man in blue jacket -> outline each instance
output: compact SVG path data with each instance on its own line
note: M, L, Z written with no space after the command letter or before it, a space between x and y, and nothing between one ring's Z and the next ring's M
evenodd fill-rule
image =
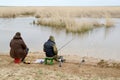
M46 57L53 57L57 62L58 60L58 51L56 45L55 40L53 36L50 36L47 42L44 43L44 49L43 49L45 53Z

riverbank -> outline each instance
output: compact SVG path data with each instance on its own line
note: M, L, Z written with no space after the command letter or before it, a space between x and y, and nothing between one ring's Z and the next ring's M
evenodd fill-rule
M99 66L98 63L102 60L100 59L93 58L91 57L87 58L86 56L85 61L86 62L81 64L83 65L80 65L80 61L83 59L79 56L75 55L63 55L66 60L66 62L62 64L62 67L59 67L57 62L54 62L54 65L50 65L40 64L39 63L37 64L33 62L37 59L40 59L46 57L42 54L44 53L37 52L35 53L29 53L29 54L26 59L26 61L30 61L32 63L30 64L22 64L24 63L17 64L13 63L13 60L8 54L4 55L0 55L0 68L1 70L0 77L2 80L6 79L13 80L32 80L89 80L119 80L120 78L120 68L109 67L105 66ZM115 61L109 61L109 63L113 63ZM120 62L115 62L118 63Z

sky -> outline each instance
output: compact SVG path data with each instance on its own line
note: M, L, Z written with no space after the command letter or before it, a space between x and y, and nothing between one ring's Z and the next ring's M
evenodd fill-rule
M120 6L120 0L0 0L0 6Z

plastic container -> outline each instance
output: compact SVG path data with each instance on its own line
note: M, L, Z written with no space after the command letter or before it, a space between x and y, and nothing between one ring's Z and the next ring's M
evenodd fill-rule
M15 58L14 61L14 63L20 63L22 61L18 58Z

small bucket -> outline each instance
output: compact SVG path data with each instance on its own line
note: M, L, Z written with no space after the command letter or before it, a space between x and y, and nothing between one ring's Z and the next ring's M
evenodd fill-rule
M14 63L20 63L22 61L18 58L15 58L14 61Z

